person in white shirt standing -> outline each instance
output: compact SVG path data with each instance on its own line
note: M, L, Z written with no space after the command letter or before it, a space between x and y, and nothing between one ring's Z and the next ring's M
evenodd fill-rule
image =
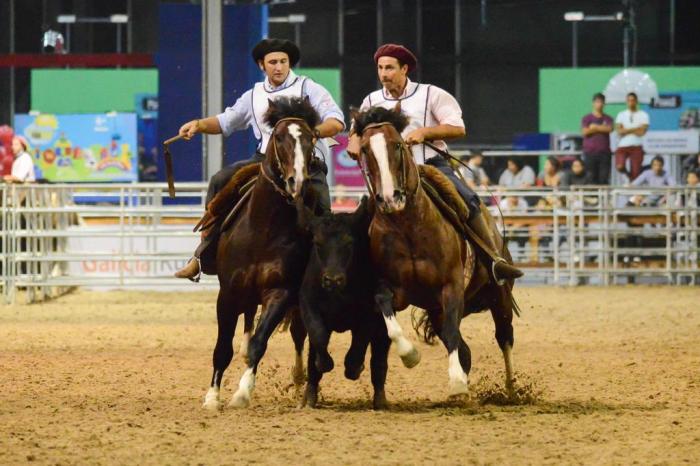
M437 152L423 144L426 140L442 150L446 150L447 146L444 140L463 137L466 133L461 109L456 99L446 91L434 85L412 82L407 74L415 69L418 61L414 54L404 46L397 44L384 44L373 54L377 72L382 88L372 92L365 97L360 108L361 112L375 106L393 110L399 102L403 114L409 118L409 124L400 135L411 148L414 160L418 164L424 163L433 166L442 172L451 181L469 209L469 226L474 233L488 249L483 252L492 262L492 270L496 281L500 283L500 279L516 279L524 274L501 257L501 253L497 247L490 228L481 211L481 201L477 194L458 178L449 163ZM359 138L352 130L347 152L357 160L359 158L360 144Z
M15 157L12 165L11 174L3 176L3 180L8 183L17 183L34 182L35 180L34 164L31 156L28 151L28 142L23 136L15 136L12 140L12 150Z
M627 109L618 114L615 121L616 130L620 138L615 154L615 160L616 168L619 172L627 175L631 182L640 175L643 161L644 154L642 146L642 138L647 132L649 125L649 117L647 113L642 110L638 109L638 96L633 92L629 92L626 99L627 105ZM630 162L630 167L627 171L626 163L628 158Z

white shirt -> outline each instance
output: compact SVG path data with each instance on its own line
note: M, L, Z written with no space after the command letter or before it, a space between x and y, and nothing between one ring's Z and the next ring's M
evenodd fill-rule
M264 81L258 83L251 89L242 94L231 107L227 107L222 113L217 116L223 135L228 136L234 131L246 129L252 125L255 136L259 142L258 151L264 154L267 144L267 140L262 121L257 121L256 113L260 113L260 104L256 102L263 98L266 104L268 97L273 98L283 95L298 95L302 97L308 97L310 103L319 114L322 122L332 117L344 124L344 115L330 94L324 87L305 76L297 76L291 69L288 76L280 86L273 86L266 77Z
M649 117L647 113L641 110L632 112L628 109L618 114L615 120L615 124L621 124L626 129L631 129L638 128L644 125L649 125ZM617 147L643 146L642 137L632 134L627 134L619 139Z
M11 175L23 182L35 182L34 164L31 155L25 151L17 155L12 164Z
M418 128L435 126L445 124L464 128L465 124L462 118L462 111L456 99L446 91L436 86L413 82L407 78L407 83L403 92L398 98L394 98L385 88L380 89L369 94L365 97L360 108L361 112L373 106L378 106L388 109L393 109L399 100L401 103L401 110L409 119L409 124L400 135L404 138L412 131ZM411 147L416 163L422 163L429 158L438 154L431 149L419 144ZM446 143L440 139L431 143L444 150L448 149Z

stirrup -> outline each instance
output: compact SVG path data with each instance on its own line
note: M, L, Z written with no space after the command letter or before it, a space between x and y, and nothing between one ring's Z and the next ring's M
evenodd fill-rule
M499 258L494 259L491 265L491 274L493 278L498 286L502 286L506 284L506 279L504 278L499 279L496 273L496 272L495 268L497 264L502 262L506 263L505 259L499 257Z
M196 261L198 266L198 273L193 277L188 277L188 280L197 283L199 282L202 274L202 269L200 257L194 256L191 258Z

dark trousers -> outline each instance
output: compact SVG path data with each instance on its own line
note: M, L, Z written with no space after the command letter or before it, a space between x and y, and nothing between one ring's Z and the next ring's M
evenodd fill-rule
M331 207L329 188L327 183L326 176L328 170L325 162L319 159L313 159L309 169L310 181L310 187L316 193L318 206L325 211L330 211ZM251 158L226 166L215 174L210 180L207 192L206 203L208 205L215 195L222 190L229 181L240 168L249 164L262 162L265 158L264 154L256 153Z
M433 166L442 172L453 184L458 192L465 202L469 209L469 219L480 213L480 208L481 202L479 196L458 178L450 164L442 157L438 155L430 158L426 160L425 164Z
M600 185L610 185L611 157L611 152L602 152L600 153L584 153L584 161L587 171L592 174L593 182Z

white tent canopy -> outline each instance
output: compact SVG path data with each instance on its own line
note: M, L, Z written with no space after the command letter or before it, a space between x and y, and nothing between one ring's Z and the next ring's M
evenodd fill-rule
M657 85L650 75L639 70L629 69L624 69L611 78L606 87L604 93L606 99L606 103L625 103L628 92L635 92L638 97L638 101L641 103L649 104L653 98L658 100L658 90Z

